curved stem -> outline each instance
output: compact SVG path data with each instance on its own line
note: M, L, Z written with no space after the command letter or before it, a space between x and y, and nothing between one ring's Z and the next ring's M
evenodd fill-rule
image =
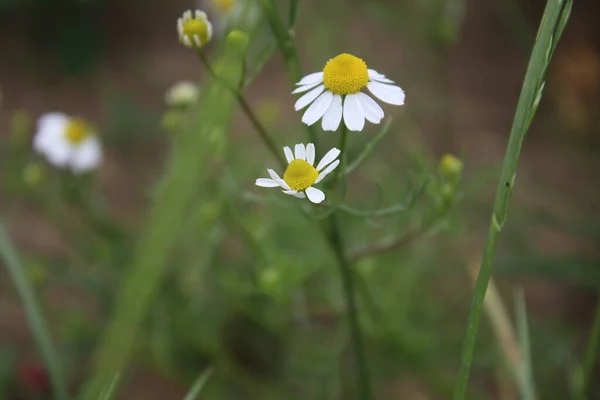
M197 52L202 63L212 77L219 82L233 94L234 94L237 101L263 142L269 149L282 167L285 168L287 164L277 146L256 115L249 105L242 92L221 79L211 66L204 53L200 50Z

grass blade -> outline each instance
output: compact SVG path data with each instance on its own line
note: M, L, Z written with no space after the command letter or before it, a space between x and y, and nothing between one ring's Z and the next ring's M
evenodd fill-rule
M221 82L213 81L200 101L189 114L190 118L176 143L166 173L159 187L155 202L135 252L132 264L126 272L116 298L114 315L96 351L92 376L83 389L81 400L97 400L105 388L109 386L115 374L124 369L135 346L138 331L154 298L168 265L168 256L181 228L185 223L192 200L200 201L197 197L198 187L206 182L213 172L206 166L215 150L210 138L214 133L225 134L229 126L235 101L234 95ZM240 81L244 55L239 45L233 40L227 40L225 53L218 61L215 68L220 79L230 85ZM202 243L204 238L198 237L198 242Z
M33 291L27 280L24 270L17 254L3 226L0 223L0 255L14 283L23 305L28 323L41 356L48 370L55 395L58 400L65 400L69 398L67 391L67 387L63 377L58 354L51 341L49 333Z
M535 386L533 378L533 373L528 324L525 299L522 288L516 292L516 322L519 346L521 351L521 361L520 368L516 371L521 393L521 399L526 400L535 400Z
M188 392L185 396L183 400L195 400L201 391L212 374L214 370L212 367L210 367L200 374Z
M465 398L481 315L487 286L492 274L492 267L497 239L506 221L510 199L514 185L518 160L520 155L522 144L540 98L544 75L550 61L552 48L557 42L552 40L556 34L558 21L562 14L564 2L560 0L553 0L547 2L530 59L518 103L503 164L501 176L498 185L494 202L492 215L481 265L473 293L463 348L459 373L454 395L454 400L461 400Z
M587 346L583 366L583 374L581 386L577 398L579 400L584 400L588 398L588 393L593 377L593 371L595 366L597 354L600 347L600 298L598 301L595 312L593 324Z

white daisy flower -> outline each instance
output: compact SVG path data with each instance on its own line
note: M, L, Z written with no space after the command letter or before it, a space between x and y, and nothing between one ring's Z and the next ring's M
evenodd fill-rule
M404 105L405 93L400 87L393 85L393 81L372 69L368 69L366 63L361 59L350 54L343 53L328 61L322 72L318 72L307 75L298 82L293 94L307 92L295 104L295 111L300 110L311 104L302 117L302 121L309 126L322 119L322 129L326 131L333 131L337 130L342 119L349 130L354 131L361 131L365 124L365 119L378 125L384 116L384 111L370 96L361 91L366 88L376 97L383 102L395 105Z
M313 165L315 160L315 149L314 144L310 143L305 146L304 144L296 144L294 154L288 146L284 147L285 156L288 162L288 166L284 172L283 179L272 169L267 169L271 178L261 178L257 179L255 185L263 187L279 187L283 188L283 193L299 198L303 198L307 197L309 201L316 204L321 203L325 198L325 194L320 190L312 186L320 182L341 163L338 157L340 154L340 150L336 148L332 148L320 161L315 168Z
M204 11L196 10L193 15L191 10L184 13L182 17L178 19L177 28L180 42L190 48L194 48L199 49L211 40L213 32L212 25Z
M100 141L87 122L79 118L73 118L61 113L48 113L38 118L37 131L33 140L34 150L41 154L53 165L60 168L69 168L76 173L81 173L92 170L98 167L102 160L102 149Z
M168 89L165 95L165 101L168 106L175 107L183 107L188 106L196 102L199 94L199 89L197 84L193 82L187 81L183 81L175 84Z

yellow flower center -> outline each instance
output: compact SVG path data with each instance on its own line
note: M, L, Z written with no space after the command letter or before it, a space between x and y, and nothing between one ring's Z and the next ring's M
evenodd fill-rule
M293 190L302 191L306 189L312 185L318 177L318 171L305 160L295 159L288 166L284 174L283 179Z
M209 37L209 31L208 27L206 23L203 19L197 18L193 18L183 23L183 34L188 37L193 41L194 36L198 36L202 44L208 43Z
M327 89L335 94L344 95L356 93L365 87L369 81L367 66L363 60L350 54L343 53L328 61L323 70L323 78L324 84Z
M212 2L214 7L218 11L222 13L227 13L237 4L237 0L213 0Z
M74 118L68 121L65 131L65 135L68 141L75 145L79 143L89 136L90 132L90 128L88 124L85 120L78 118Z

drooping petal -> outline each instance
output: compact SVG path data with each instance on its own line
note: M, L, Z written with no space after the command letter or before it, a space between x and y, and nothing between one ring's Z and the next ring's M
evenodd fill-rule
M316 167L317 171L321 171L321 170L332 162L339 156L341 152L340 150L336 148L332 148L329 152L325 154Z
M392 84L395 82L385 77L385 75L381 74L376 71L372 69L368 69L368 75L370 79L376 81L384 83Z
M383 109L369 96L364 93L360 92L356 94L360 106L366 119L372 123L379 124L384 115Z
M297 159L306 160L306 152L305 145L301 143L302 144L296 144L295 149L295 158Z
M293 197L300 198L304 198L306 197L303 192L299 192L294 190L283 190L282 192L285 194L295 196Z
M33 140L33 146L36 151L45 154L47 149L52 146L53 143L57 141L65 141L64 134L68 122L68 118L66 115L59 113L49 113L39 117L37 125L37 131Z
M57 167L64 167L68 164L71 159L73 152L73 148L70 142L68 142L64 137L59 137L58 139L48 143L47 147L44 149L43 153L46 157L49 163Z
M351 94L346 96L344 100L343 111L343 116L344 122L347 127L350 131L360 131L364 128L365 122L365 118L358 102L356 94Z
M385 84L373 81L372 81L367 84L368 89L374 96L383 101L389 104L396 105L403 105L405 100L405 94L403 90L398 86Z
M291 189L284 180L280 178L278 174L273 170L271 169L267 169L267 171L271 177L274 181L278 182L279 186L286 190L291 190Z
M340 164L340 160L338 159L325 168L322 172L319 172L319 177L315 180L314 184L318 183L321 181L331 172Z
M314 101L304 114L302 118L302 122L310 126L320 119L328 109L332 101L333 95L330 91L326 91Z
M342 117L343 108L342 107L342 97L339 95L334 95L331 103L329 107L323 116L322 123L322 129L325 131L333 131L337 130L340 124Z
M308 85L314 83L323 81L323 72L321 71L322 72L317 72L309 74L304 77L298 82L295 84L298 86Z
M102 146L97 136L91 135L76 147L73 150L70 162L72 170L76 173L82 173L97 168L100 164L102 160Z
M325 194L320 190L316 188L312 187L310 187L305 190L306 195L311 202L317 204L321 203L325 198Z
M295 110L297 111L304 108L305 107L316 99L325 89L324 85L319 85L319 86L305 94L297 100L294 106Z
M306 146L306 160L311 166L314 164L315 154L315 147L313 143L308 143Z
M279 183L272 179L264 178L260 178L256 179L255 185L261 187L280 187Z
M285 145L284 150L285 156L288 163L288 164L292 162L294 160L294 156L290 147L286 146Z
M294 91L290 92L293 94L301 93L309 90L315 87L321 83L322 82L316 82L314 83L297 87Z

